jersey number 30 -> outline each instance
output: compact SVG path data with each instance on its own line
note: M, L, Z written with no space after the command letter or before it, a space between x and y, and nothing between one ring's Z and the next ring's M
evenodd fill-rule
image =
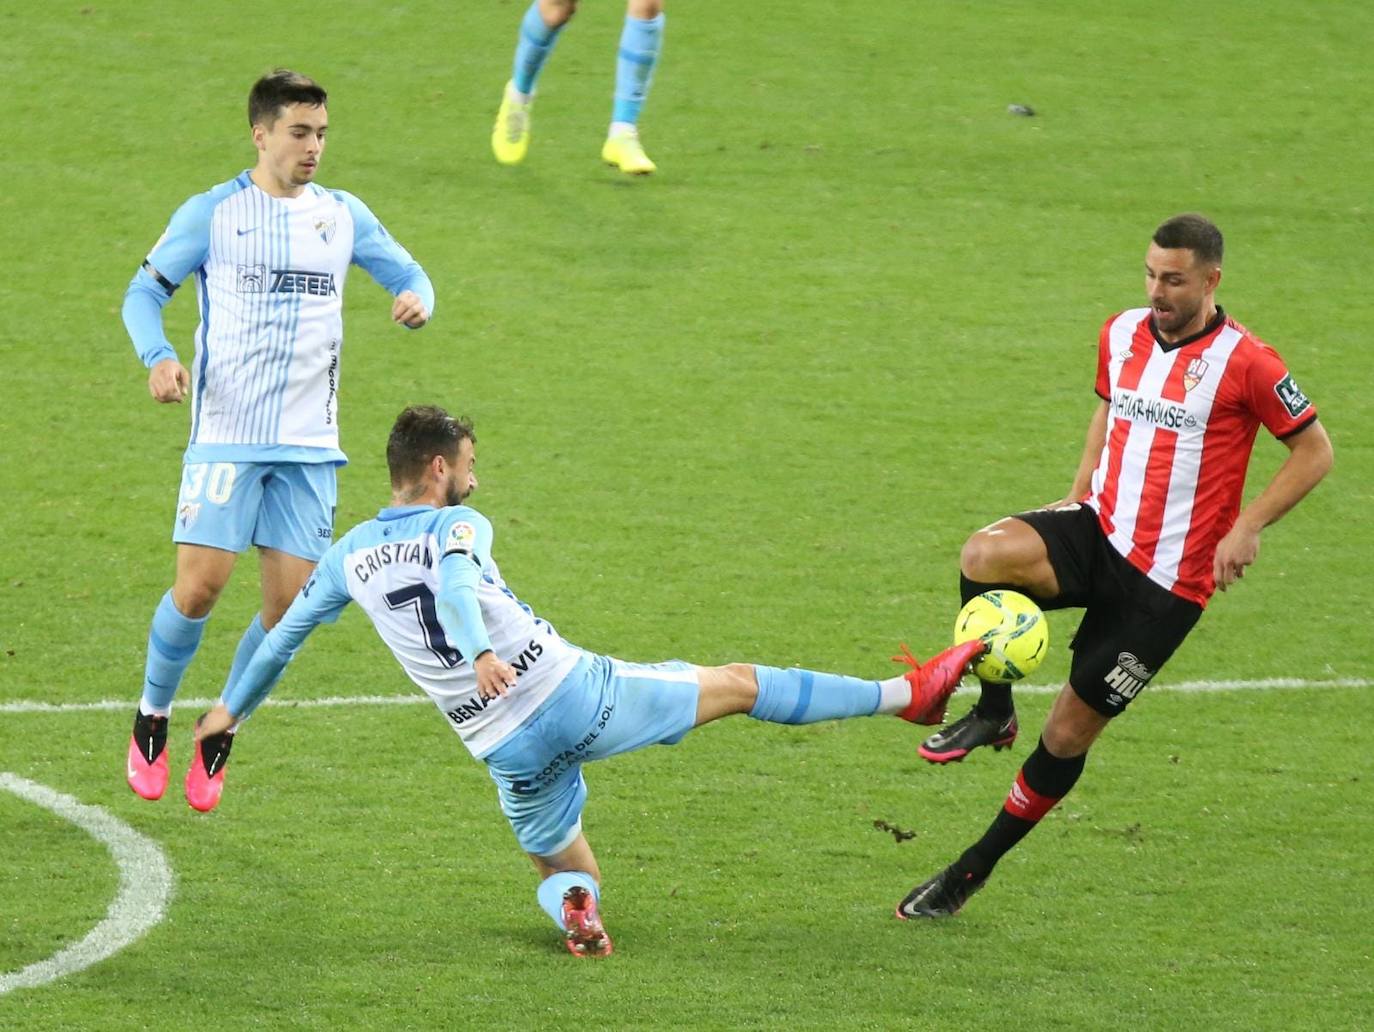
M461 653L448 642L437 614L435 598L429 587L422 583L415 583L385 594L384 598L392 611L412 607L420 624L427 648L435 655L444 666L451 668L460 664L464 658Z

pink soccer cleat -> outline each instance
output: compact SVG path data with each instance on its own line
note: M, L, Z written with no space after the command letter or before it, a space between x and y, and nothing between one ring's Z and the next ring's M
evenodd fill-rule
M896 715L910 722L927 725L938 725L943 721L947 703L970 664L988 648L984 642L976 639L946 649L923 664L913 655L905 644L901 645L902 654L893 658L893 662L904 662L913 668L904 675L912 687L912 700L908 707Z
M126 771L128 782L137 795L145 799L158 801L164 793L169 779L169 762L165 747L167 737L168 717L149 715L137 712L127 755Z
M565 944L572 954L579 957L608 956L613 952L613 943L602 925L594 895L582 886L574 886L565 892L563 898L563 922L565 929Z
M201 812L209 812L216 807L222 795L224 780L224 771L234 736L232 732L224 732L220 734L208 736L196 744L184 784L186 798L191 807Z

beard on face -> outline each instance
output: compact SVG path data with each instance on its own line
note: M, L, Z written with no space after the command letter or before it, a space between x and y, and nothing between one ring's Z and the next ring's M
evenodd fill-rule
M456 478L450 480L446 487L445 502L446 506L455 506L462 503L469 493L465 488L465 485L461 485Z

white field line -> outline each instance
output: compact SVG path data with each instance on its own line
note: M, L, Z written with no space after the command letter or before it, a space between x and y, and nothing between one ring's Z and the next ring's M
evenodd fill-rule
M1236 691L1345 689L1374 687L1374 678L1303 679L1299 678L1268 678L1248 680L1204 680L1151 684L1150 693L1210 693ZM269 698L263 705L287 708L419 705L430 704L428 697L421 695L364 695L300 699ZM76 703L53 703L25 700L0 702L0 713L55 713L132 710L137 704L136 696L124 699ZM1043 695L1059 693L1061 686L1052 684L1016 685L1015 694ZM177 699L178 706L199 711L210 707L218 701L204 698Z
M173 891L174 879L168 860L159 846L98 806L88 805L45 786L7 772L0 772L0 788L50 811L83 829L107 848L119 870L119 886L105 916L85 937L48 958L12 972L0 973L0 995L15 989L35 987L90 967L134 942L162 920Z

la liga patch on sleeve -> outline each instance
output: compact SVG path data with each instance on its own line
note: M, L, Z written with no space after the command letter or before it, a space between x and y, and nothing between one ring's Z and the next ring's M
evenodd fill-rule
M475 544L476 530L472 524L460 520L451 526L447 536L443 550L443 555L460 554L471 556Z
M1291 416L1297 417L1311 406L1311 402L1294 381L1292 375L1288 374L1274 386L1275 392Z

